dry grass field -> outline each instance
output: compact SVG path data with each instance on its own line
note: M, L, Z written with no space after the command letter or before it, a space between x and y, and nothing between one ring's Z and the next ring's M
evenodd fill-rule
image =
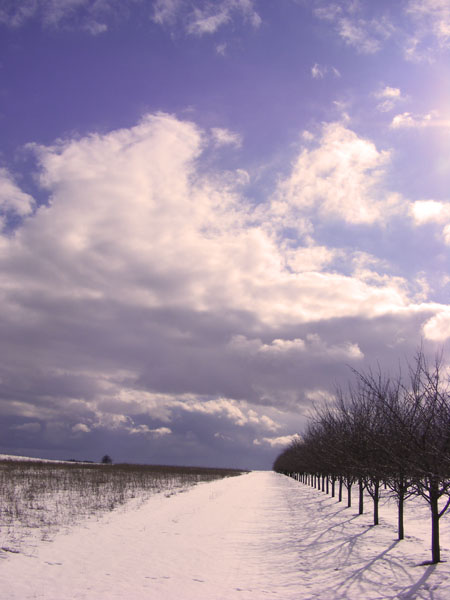
M107 464L46 461L41 462L22 460L0 460L0 549L12 552L19 550L24 539L36 535L42 540L50 540L57 532L85 519L114 509L134 499L143 503L149 496L160 493L168 495L182 491L198 483L240 474L237 470L190 467L157 466L126 464Z

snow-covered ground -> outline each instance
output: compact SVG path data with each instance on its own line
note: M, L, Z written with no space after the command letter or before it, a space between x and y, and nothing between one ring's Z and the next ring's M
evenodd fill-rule
M443 600L450 598L450 563L444 562L437 565L422 565L429 557L429 522L427 506L417 499L407 505L406 540L396 543L395 518L395 503L381 505L381 525L372 528L369 502L366 515L358 516L356 507L350 509L319 491L272 472L253 472L241 476L200 484L190 490L170 496L156 495L142 504L130 502L127 506L77 526L67 533L60 533L52 542L40 542L17 553L0 552L1 596L5 599L66 599L235 600L347 599L358 600L404 598ZM450 534L449 519L442 517L442 559L450 559Z
M26 462L49 463L53 463L66 464L73 461L65 461L49 459L35 458L23 456L3 454L0 454L0 461L9 461Z

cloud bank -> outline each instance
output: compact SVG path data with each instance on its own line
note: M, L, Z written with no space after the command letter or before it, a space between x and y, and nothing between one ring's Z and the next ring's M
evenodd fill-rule
M315 219L337 221L357 227L380 226L404 207L401 200L385 191L382 175L391 155L339 123L326 124L318 137L299 150L290 170L264 202L256 205L244 196L242 170L219 172L208 167L208 152L242 144L241 138L225 130L202 131L196 124L165 113L148 114L134 127L58 141L50 146L31 144L27 149L37 160L39 183L49 201L36 208L31 197L21 191L11 174L3 168L0 191L4 210L15 210L23 219L19 227L0 236L1 296L0 337L5 358L0 367L0 406L6 438L19 428L28 436L42 435L48 444L70 444L70 440L115 432L127 439L145 438L150 446L170 444L181 454L187 444L201 455L207 440L217 448L233 445L241 452L276 447L297 431L312 397L323 397L350 365L359 367L385 348L385 340L390 338L392 354L411 347L421 334L434 341L448 330L448 311L440 305L414 302L404 279L377 270L378 261L359 257L352 274L340 272L333 264L348 250L320 245L314 240ZM441 214L434 206L415 205L411 228ZM290 242L279 233L289 227L298 229Z

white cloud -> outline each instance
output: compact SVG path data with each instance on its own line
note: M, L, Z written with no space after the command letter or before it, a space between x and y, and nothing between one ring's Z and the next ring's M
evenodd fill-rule
M222 146L229 145L234 146L238 148L242 146L242 136L225 128L220 128L216 127L211 129L212 136L214 143L218 146Z
M426 273L420 272L412 283L416 286L417 291L414 295L414 301L418 303L425 302L427 301L429 297L432 290L427 277Z
M324 126L322 138L318 147L312 150L303 150L294 163L290 176L281 182L276 200L278 212L284 208L287 215L294 208L304 211L314 211L321 215L357 224L382 222L404 209L402 200L396 195L383 189L383 180L386 168L390 159L390 153L385 150L379 151L371 141L360 137L341 123L336 122Z
M405 128L422 127L425 122L429 122L431 118L430 115L428 115L419 119L413 117L410 112L404 112L404 113L396 115L393 119L391 123L391 127L395 129L398 128Z
M312 77L315 79L323 79L326 73L326 68L322 66L317 63L315 63L312 68L311 71Z
M406 47L406 57L416 59L430 58L435 50L448 50L450 47L450 6L447 0L410 0L406 6L406 12L412 19L415 26L414 33L409 36L408 43Z
M410 213L416 225L421 225L429 223L435 223L443 226L442 233L444 241L447 245L450 245L450 203L445 203L440 201L430 200L422 200L411 203Z
M277 355L290 352L303 352L305 349L305 342L301 339L288 340L282 339L275 339L269 344L261 344L261 345L258 351L261 352L273 355Z
M145 18L149 15L148 2L143 0L130 0L126 3L122 0L22 0L18 2L5 2L0 7L0 22L11 27L20 27L31 19L39 20L44 27L76 29L82 29L93 35L98 35L108 30L110 22L127 18L131 10ZM219 3L207 0L195 0L189 3L178 0L154 0L151 12L151 19L157 24L173 27L180 21L188 33L196 35L213 34L222 26L239 19L255 28L260 27L261 19L255 8L253 0L225 0Z
M339 78L341 77L341 73L340 72L337 68L333 67L331 67L331 73L335 76L333 77Z
M153 7L153 20L160 25L167 24L171 25L175 23L177 19L178 12L182 5L180 0L155 0Z
M378 52L381 47L381 42L379 38L373 35L371 31L373 25L368 23L364 20L360 19L356 21L343 17L338 21L338 30L339 34L347 44L356 47L360 52L370 54Z
M20 189L7 169L3 168L0 168L0 220L5 216L9 214L13 214L21 217L25 217L32 214L34 207L34 200L30 195L25 193Z
M395 88L388 86L387 86L377 95L381 98L384 98L393 99L397 100L401 98L401 92L399 88Z
M265 345L259 338L249 339L241 335L234 336L229 345L233 350L244 354L253 355L258 355L272 359L276 358L284 361L287 355L299 358L307 353L308 357L316 356L320 356L322 360L328 358L340 360L351 359L359 359L363 358L363 354L357 344L349 342L344 342L336 345L330 344L323 340L316 334L309 334L303 339L299 338L293 339L275 339Z
M316 405L321 404L325 404L333 402L335 399L335 395L331 394L329 390L321 389L322 388L317 388L313 390L309 390L304 394L310 401Z
M47 24L56 25L60 24L62 20L71 15L80 8L85 9L92 10L93 6L95 3L89 0L50 0L42 1L37 3L40 5L39 9L44 11L44 19Z
M313 141L315 138L314 134L311 132L307 130L304 130L301 134L301 138L306 141L309 142Z
M315 63L311 69L311 74L314 79L321 79L325 78L329 74L331 74L338 79L341 75L338 69L334 67L329 67Z
M230 7L225 5L220 7L212 5L206 9L194 8L190 22L187 28L188 32L196 35L211 34L217 31L221 26L231 22Z
M93 35L97 35L105 32L108 30L108 26L104 23L100 23L94 20L87 22L85 26L84 27L85 30Z
M13 3L0 7L0 23L3 23L13 27L21 26L24 22L33 16L37 10L37 4L36 0L24 0L19 3Z
M382 90L375 93L375 97L380 100L379 104L377 105L377 109L382 112L388 112L394 109L396 105L400 102L404 101L405 99L402 95L401 90L398 88L387 86L382 89Z
M294 251L277 242L271 230L275 222L273 206L252 216L233 188L243 178L194 177L195 162L205 146L205 137L194 125L166 115L150 115L133 128L61 143L52 147L33 147L42 165L41 183L52 194L51 208L40 209L23 234L22 243L35 245L36 274L40 272L46 256L59 257L53 272L65 282L72 272L68 291L41 276L32 284L45 295L105 299L140 308L181 307L186 310L246 310L270 324L362 314L374 314L404 305L405 299L397 284L372 287L361 281L334 273L320 273L308 270L327 263L333 255L324 248ZM342 218L351 223L370 223L387 218L396 207L392 199L377 197L375 190L389 155L339 124L326 126L319 148L301 153L289 178L280 185L279 201L297 209L306 210L318 208L321 215ZM296 264L301 272L291 271Z
M414 115L410 112L406 112L396 115L391 122L391 127L394 129L414 129L437 128L443 128L445 129L450 128L450 119L440 117L437 111L433 111L424 115Z
M394 24L392 8L384 3L366 1L332 2L315 0L316 7L314 13L318 18L332 23L337 33L345 43L362 53L371 54L378 52L389 39L394 37L399 40L404 51L405 57L412 60L433 60L437 52L446 51L450 48L450 6L447 0L408 0L399 6L401 13L399 18Z
M272 447L282 447L289 446L292 442L297 441L301 441L301 437L297 434L289 435L274 437L265 437L261 439L254 439L253 444L256 445L268 444Z
M178 406L179 408L188 412L211 415L220 415L230 420L237 425L242 426L248 423L249 419L248 415L242 405L236 401L223 398L213 400L201 401L193 399L191 402L184 402Z
M354 251L351 257L353 268L353 272L358 278L362 278L363 280L367 280L367 273L386 272L389 268L389 262L382 260L371 254L361 251Z
M97 410L96 420L92 423L91 427L95 429L102 428L112 430L130 430L134 425L132 418L126 414L120 413L122 414L115 413L108 411L101 412Z
M353 265L353 276L359 280L365 282L370 285L378 286L397 286L397 290L406 289L407 283L405 279L388 274L390 270L389 261L381 260L374 256L364 252L357 251L353 253L351 261Z
M136 383L137 377L129 376L126 382L114 382L112 377L105 381L103 392L92 405L95 411L95 416L92 421L92 427L101 427L109 429L122 429L134 434L156 433L147 424L135 425L134 420L135 415L144 415L167 424L180 419L183 414L203 415L224 421L239 427L254 426L266 431L275 431L279 429L280 425L267 415L264 410L252 408L246 400L236 400L222 397L218 398L206 398L190 393L182 394L156 393L133 387Z
M287 248L286 251L286 265L296 273L316 271L321 271L335 259L339 255L339 251L323 246L305 246L307 247Z
M154 5L153 14L153 19L157 24L173 26L180 20L189 34L200 36L207 34L213 34L223 26L233 22L234 18L240 18L255 28L260 27L261 19L255 9L253 0L224 0L219 3L211 1L195 1L188 6L179 0L157 0ZM226 45L222 44L217 47L218 54L225 54Z
M314 14L320 19L330 22L341 39L348 45L362 53L373 54L381 50L387 40L394 38L399 41L407 59L416 60L433 60L438 52L447 51L450 47L450 6L447 0L407 0L402 3L393 3L395 7L385 3L367 1L329 2L325 0L315 0ZM400 14L395 17L392 8L401 10Z
M443 234L444 240L447 245L450 245L450 223L446 225L443 230Z
M260 427L267 430L272 431L279 429L279 425L268 416L249 407L246 401L239 401L223 398L211 400L201 400L193 398L187 402L185 398L182 402L176 402L172 405L183 411L214 416L223 417L240 427L251 425Z
M370 54L378 52L381 48L384 41L393 35L395 29L392 23L386 14L382 14L376 17L368 18L364 15L363 6L358 2L348 2L344 3L328 3L315 8L314 13L318 18L333 23L338 34L346 44L355 48L361 53Z
M429 222L443 223L450 220L450 205L439 201L431 200L421 200L413 203L411 207L411 212L416 223L420 225Z
M344 342L337 344L330 344L320 338L320 336L316 334L309 334L306 338L307 343L312 352L319 356L328 356L331 358L339 360L345 360L354 359L359 360L363 358L363 354L359 348L358 344L350 342Z
M120 0L21 0L21 2L13 2L4 4L0 9L0 23L13 27L20 27L30 19L38 19L46 27L80 28L94 35L102 33L108 29L108 25L103 21L112 15L120 13L122 8Z
M450 338L450 308L447 307L440 310L423 325L423 333L426 339L436 342L440 342L441 343Z
M233 442L235 441L234 438L228 435L224 434L220 432L215 432L214 434L214 438L222 440L226 442Z
M145 425L135 425L129 429L129 433L133 435L149 435L153 437L158 438L163 437L172 433L171 429L167 427L161 427L152 429Z
M71 427L73 433L88 433L91 431L89 427L85 424L83 423L79 423Z
M226 43L216 44L216 52L221 56L226 56L227 50L227 45Z
M294 209L302 213L318 208L322 219L336 216L337 210L348 222L365 222L350 204L372 202L376 222L387 217L386 206L375 191L389 156L339 123L326 126L318 146L297 156L291 175L281 185L277 201L287 204L287 214L279 213L271 201L254 209L240 191L242 177L210 171L208 153L215 141L193 123L165 114L146 115L135 127L58 142L51 146L29 146L39 161L40 182L50 201L25 219L15 237L0 236L0 340L5 358L0 368L7 396L0 406L3 415L17 414L32 420L57 420L59 435L81 433L80 423L91 430L119 431L154 436L161 426L169 429L175 421L208 422L213 431L250 430L256 439L280 430L281 421L271 407L277 405L297 407L304 401L302 390L314 388L316 376L332 377L338 364L361 360L365 351L361 341L378 316L389 322L438 312L441 306L413 305L405 283L398 278L357 272L347 276L327 269L336 256L336 251L312 244L295 250L279 234ZM340 317L364 324L364 331L341 331ZM332 191L344 187L344 195L333 204ZM334 332L331 340L327 336L328 327Z

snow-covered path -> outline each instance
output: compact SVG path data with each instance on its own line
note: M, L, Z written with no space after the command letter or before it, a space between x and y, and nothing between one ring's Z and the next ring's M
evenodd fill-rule
M255 472L245 475L200 485L186 492L169 497L156 496L137 509L111 513L97 521L92 521L22 554L3 554L0 562L2 599L43 598L47 600L87 599L216 600L296 600L318 598L329 600L344 598L359 600L397 598L423 598L441 600L450 598L450 570L446 562L436 566L420 566L420 562L428 558L428 549L414 537L395 544L395 529L383 519L377 528L370 527L370 515L356 516L354 509L347 509L335 500L285 477L271 472ZM444 546L444 555L450 556L449 548Z

